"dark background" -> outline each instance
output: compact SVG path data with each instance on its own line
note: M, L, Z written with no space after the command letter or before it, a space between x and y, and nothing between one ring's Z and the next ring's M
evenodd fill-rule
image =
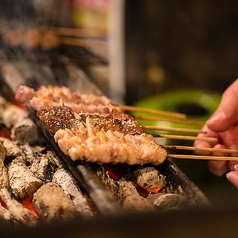
M195 1L183 0L179 1L173 0L169 1L163 0L137 0L139 1L127 0L125 9L126 19L125 27L126 33L126 53L127 57L126 61L127 85L127 101L131 103L146 96L166 90L181 88L187 88L206 89L223 92L226 87L237 78L238 34L238 17L237 12L238 6L238 2L234 0L220 1L222 0L193 0ZM155 65L164 71L163 81L160 74L152 79L148 76L148 69ZM133 90L137 84L137 91Z

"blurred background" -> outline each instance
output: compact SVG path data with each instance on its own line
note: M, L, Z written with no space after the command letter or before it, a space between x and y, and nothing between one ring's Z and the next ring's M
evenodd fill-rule
M223 1L208 0L176 1L151 0L145 1L128 1L125 7L126 73L127 90L126 98L128 103L140 102L136 105L147 106L160 109L186 112L193 119L206 120L215 109L219 102L221 93L237 78L238 33L237 29L238 19L236 12L238 2L233 0ZM225 176L219 178L212 175L208 170L206 161L194 161L176 160L175 162L200 188L213 202L224 206L224 201L231 201L236 203L238 196L237 190L226 180ZM194 111L190 108L182 108L180 103L199 105L205 110ZM207 97L206 101L201 99Z
M52 64L65 56L80 67L85 74L103 93L118 103L133 104L159 109L185 112L193 119L206 120L215 109L219 102L221 94L237 77L238 35L238 19L237 12L238 2L234 0L221 1L209 0L180 1L150 0L35 0L1 0L0 5L0 21L1 39L0 56L1 60L8 59L16 60L33 61L39 64ZM209 173L206 161L174 161L188 177L215 203L221 204L226 199L230 199L235 202L238 197L238 191L226 181L225 177L217 178Z
M225 2L212 0L207 1L203 0L187 1L188 0L176 1L156 1L150 0L146 1L141 0L137 1L126 1L125 11L126 21L125 27L126 31L126 51L127 59L126 63L127 67L128 95L129 101L134 101L146 96L166 90L181 88L192 88L222 92L237 76L237 53L238 49L237 40L238 35L237 28L238 18L236 12L238 6L238 2L234 0L229 0ZM134 95L133 84L135 81L142 84L138 86L137 95Z

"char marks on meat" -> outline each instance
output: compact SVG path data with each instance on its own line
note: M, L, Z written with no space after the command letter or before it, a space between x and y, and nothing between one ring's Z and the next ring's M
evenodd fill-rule
M121 132L124 134L140 134L144 132L142 126L137 122L130 116L126 114L122 113L111 114L85 113L81 113L75 114L71 108L67 106L60 106L56 107L42 107L38 109L37 114L39 118L49 130L49 131L53 136L57 130L67 128L73 130L77 135L77 126L81 121L85 126L86 122L86 118L90 118L92 123L94 127L96 127L100 130L108 131L109 130Z
M65 87L47 86L49 87L42 86L37 91L25 86L20 86L16 93L16 99L21 102L28 103L37 111L37 116L46 127L62 151L73 160L86 160L91 162L106 163L127 163L131 165L138 164L152 163L157 165L163 162L167 154L165 150L156 144L152 136L148 134L144 133L142 126L129 115L125 113L117 106L113 104L111 100L104 96L86 95L78 95L70 89Z

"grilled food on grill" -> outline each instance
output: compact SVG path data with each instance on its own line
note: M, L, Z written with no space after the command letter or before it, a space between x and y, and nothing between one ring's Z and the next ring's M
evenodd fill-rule
M165 150L156 144L152 135L144 133L142 126L137 123L134 118L123 112L120 108L113 104L111 100L104 96L86 95L78 95L70 89L65 87L47 86L49 87L41 86L38 91L26 86L20 86L16 93L16 99L21 102L28 103L37 111L37 116L43 123L54 138L61 150L73 160L80 160L85 159L91 162L106 163L127 163L131 165L138 164L152 163L156 165L162 163L165 159L167 154Z

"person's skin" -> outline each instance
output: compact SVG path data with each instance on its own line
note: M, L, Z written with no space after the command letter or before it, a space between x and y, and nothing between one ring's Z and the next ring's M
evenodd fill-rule
M200 133L197 137L217 137L217 142L210 142L198 140L194 141L194 146L198 147L202 147L211 148L209 147L218 148L223 148L238 149L238 79L236 79L224 92L222 95L221 101L217 109L214 113L205 124L203 128L207 133ZM222 153L199 152L195 152L204 155L231 156L231 161L209 161L208 164L210 171L217 176L221 176L227 173L226 176L229 181L238 189L238 162L232 161L232 156L238 157L238 154L228 154Z

